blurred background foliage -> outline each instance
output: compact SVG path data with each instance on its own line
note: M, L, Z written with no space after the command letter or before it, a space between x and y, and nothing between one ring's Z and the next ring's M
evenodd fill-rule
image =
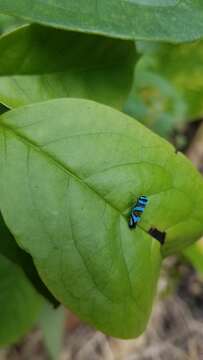
M183 254L183 259L184 259L193 265L193 266L201 277L203 278L203 238L200 239L200 240L191 246L186 249Z
M202 100L203 92L203 42L199 41L194 43L181 45L172 45L160 43L144 42L136 42L137 49L142 56L135 69L134 82L132 90L124 109L128 113L159 134L168 138L173 130L177 128L181 128L186 123L200 118L203 113L203 104Z

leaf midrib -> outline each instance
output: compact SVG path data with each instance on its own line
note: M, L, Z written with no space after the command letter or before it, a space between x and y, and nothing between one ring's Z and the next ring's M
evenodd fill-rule
M45 157L59 169L70 176L78 182L84 186L85 186L92 192L96 195L111 208L118 213L120 217L127 221L126 217L120 210L120 209L103 197L102 196L96 189L92 187L82 178L75 172L73 171L69 168L62 162L52 155L41 146L34 141L28 138L15 129L1 121L0 126L4 130L9 132L17 138L23 143L24 143L26 147L30 147L40 154ZM149 234L147 230L145 230L140 224L136 225L145 233L153 239L154 241L154 237ZM2 115L2 119L3 121L3 117ZM4 133L3 131L3 135L5 135Z
M60 161L54 157L50 156L49 152L46 151L41 148L38 144L21 134L17 131L13 129L13 128L2 122L1 121L0 127L1 125L2 129L9 132L17 138L28 147L32 148L35 151L41 154L47 158L50 161L58 168L62 171L64 172L80 183L84 186L85 185L89 190L95 194L119 214L119 216L126 220L126 218L120 211L120 210L113 205L108 201L103 198L100 193L99 193L75 173L69 169ZM123 259L124 263L126 267L126 271L128 278L130 289L131 287L131 281L129 277L128 268L126 264L125 258ZM91 278L96 288L100 291L98 286L93 280L92 275ZM144 232L145 232L151 237L145 230L141 228ZM139 310L143 312L143 309L142 311L139 304ZM83 259L78 248L77 249L79 253L82 258ZM133 300L135 301L135 298L131 295ZM3 135L6 136L5 132L3 132ZM102 293L101 291L102 295L104 295L103 291ZM122 251L122 255L123 257L123 253ZM108 296L107 299L109 299ZM88 272L89 274L89 269ZM132 290L131 293L132 295Z
M126 218L120 210L107 200L103 198L99 192L98 192L81 178L79 175L71 170L55 157L50 155L51 154L47 151L46 151L34 141L29 139L28 138L1 121L0 127L6 131L10 132L11 134L20 139L20 141L24 143L26 146L35 149L33 150L43 155L44 156L58 168L73 178L78 182L87 187L90 191L94 193L114 210L119 213L120 216L126 220Z

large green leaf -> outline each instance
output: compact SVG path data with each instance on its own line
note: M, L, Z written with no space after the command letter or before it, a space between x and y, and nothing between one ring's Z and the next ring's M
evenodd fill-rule
M0 14L0 34L10 31L16 28L21 25L23 25L24 21L22 19L11 16L4 15Z
M2 114L0 120L0 206L7 223L19 244L31 254L42 278L46 284L59 300L76 312L80 317L107 333L117 337L129 338L140 334L145 328L150 312L161 260L160 243L147 233L152 227L166 232L166 241L162 248L164 255L181 249L198 238L203 231L203 185L202 178L187 159L180 154L176 154L172 146L126 115L101 104L85 100L73 99L61 99L24 107ZM149 204L145 210L140 225L132 231L128 226L128 211L140 194L149 196Z
M163 40L173 42L187 41L199 38L203 36L203 7L202 0L122 0L101 0L103 1L91 0L86 1L80 0L42 0L20 0L16 1L12 0L0 0L0 12L20 16L25 18L32 22L37 22L57 27L79 31L97 33L115 37L137 39Z
M133 42L107 38L95 35L82 34L44 27L39 25L28 25L1 37L0 40L0 72L0 101L10 107L15 107L27 104L55 98L66 97L74 97L90 99L117 107L121 109L128 95L132 84L135 61L135 47Z
M0 254L0 319L1 323L0 330L0 346L12 343L20 339L30 328L36 320L42 305L42 300L30 283L23 272L18 265L15 264L4 256Z
M17 244L15 240L5 224L2 216L0 212L0 254L3 255L13 262L21 266L21 265L24 261L23 262L24 254L27 254L22 251L22 250ZM28 256L30 260L30 256L28 254Z

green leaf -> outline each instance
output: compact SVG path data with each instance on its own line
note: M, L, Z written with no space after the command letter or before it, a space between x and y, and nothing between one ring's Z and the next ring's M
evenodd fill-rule
M24 252L22 250L17 244L15 240L12 235L8 229L5 224L2 216L0 212L0 254L4 255L6 257L13 262L14 262L19 265L21 264L21 261L23 257Z
M65 325L66 315L64 307L60 306L58 309L54 309L49 305L51 304L45 304L44 308L40 317L40 319L39 324L42 331L43 337L43 339L50 356L50 359L54 360L59 359L60 352L62 348L62 342Z
M24 21L21 19L11 16L4 15L0 14L0 34L10 31L18 27L18 26L23 25Z
M18 265L16 265L4 256L0 254L0 317L1 321L0 332L0 346L12 343L20 339L31 327L36 320L42 305L42 300L30 283Z
M104 0L100 1L92 0L87 1L79 0L76 1L72 0L67 1L63 0L34 0L20 0L16 1L10 0L0 0L0 12L23 17L31 22L40 23L60 28L78 31L96 33L114 37L133 39L158 40L162 40L172 42L180 42L198 39L203 36L203 5L201 0L124 0Z
M132 84L134 68L136 56L134 43L131 41L123 41L116 39L112 39L94 35L83 34L48 28L38 25L29 25L23 27L0 38L0 53L4 55L0 57L0 101L10 107L15 107L54 98L67 97L74 97L92 99L121 109L129 93Z
M15 264L21 268L36 290L55 306L59 304L58 302L48 290L44 284L41 280L34 265L32 257L18 246L14 238L7 227L0 212L0 253Z
M193 266L202 277L203 275L203 242L201 238L199 241L190 246L184 250L183 255Z
M181 154L176 154L172 146L129 117L111 108L91 101L76 99L61 99L24 107L2 114L0 120L0 202L2 213L18 244L31 254L42 279L57 298L81 317L101 330L113 336L129 338L139 335L144 329L149 318L161 261L160 243L147 233L152 226L161 231L166 231L166 241L162 248L164 255L178 250L197 239L203 231L203 183L200 175L189 161ZM136 229L130 230L128 226L128 212L140 194L148 195L149 204L146 208L139 225Z

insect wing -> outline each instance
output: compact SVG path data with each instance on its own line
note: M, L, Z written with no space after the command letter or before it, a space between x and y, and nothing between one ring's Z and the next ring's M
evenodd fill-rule
M132 216L130 216L128 223L129 227L132 228L136 226L136 224L135 224Z

